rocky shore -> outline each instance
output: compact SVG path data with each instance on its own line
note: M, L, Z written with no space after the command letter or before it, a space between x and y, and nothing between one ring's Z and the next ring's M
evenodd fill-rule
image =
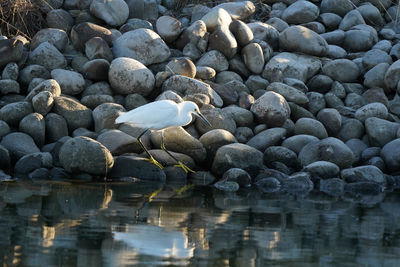
M153 0L48 0L41 10L46 13L47 28L40 30L30 41L20 35L10 39L1 35L0 46L0 176L2 180L26 179L130 181L143 180L171 183L211 185L226 191L235 191L242 187L258 186L265 193L288 192L301 195L315 189L337 197L346 193L376 195L383 191L397 189L400 181L400 28L398 24L398 7L385 0L364 2L343 0L301 1L229 2L211 6L188 4L182 7L178 15L170 10L182 2L174 0L157 1ZM121 113L159 99L169 99L178 102L188 100L196 102L212 127L197 121L184 129L179 127L164 130L164 143L173 155L198 172L188 175L181 169L173 167L175 163L160 147L161 133L153 132L145 135L142 140L156 159L165 166L161 169L148 162L136 139L143 130L128 124L115 125L115 118Z

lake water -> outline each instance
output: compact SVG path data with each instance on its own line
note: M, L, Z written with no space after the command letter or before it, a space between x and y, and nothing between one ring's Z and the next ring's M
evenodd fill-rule
M391 194L338 199L320 194L311 194L307 196L279 195L265 195L254 189L232 193L225 193L211 188L169 187L160 188L157 184L89 184L45 183L41 184L3 183L0 187L0 255L3 266L217 266L400 266L400 194Z

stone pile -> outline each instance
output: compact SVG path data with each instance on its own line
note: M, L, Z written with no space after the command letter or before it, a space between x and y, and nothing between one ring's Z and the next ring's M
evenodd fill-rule
M2 178L46 179L77 179L89 181L99 177L115 181L127 181L133 178L164 182L177 181L185 183L187 179L197 184L215 184L217 188L230 191L255 185L267 193L279 192L304 193L317 189L332 195L355 193L377 194L383 190L397 188L400 171L400 29L397 23L397 8L390 1L324 0L317 2L287 0L281 1L269 0L262 4L249 1L223 3L213 7L189 4L181 9L179 17L174 17L170 10L181 2L174 0L159 1L153 0L47 0L43 7L49 28L40 30L30 41L20 36L9 39L2 35L0 42L0 165ZM188 175L174 167L175 162L160 149L161 135L158 131L144 136L143 141L155 158L166 167L162 170L147 161L136 139L143 129L127 124L115 125L115 119L119 114L150 102L166 98L178 102L188 100L196 102L213 127L207 126L198 121L184 129L180 127L166 129L164 133L165 145L176 157L198 172Z

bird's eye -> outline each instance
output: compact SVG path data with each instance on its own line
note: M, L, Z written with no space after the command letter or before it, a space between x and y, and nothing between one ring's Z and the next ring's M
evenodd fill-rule
M194 111L198 113L199 111L199 110L195 108Z

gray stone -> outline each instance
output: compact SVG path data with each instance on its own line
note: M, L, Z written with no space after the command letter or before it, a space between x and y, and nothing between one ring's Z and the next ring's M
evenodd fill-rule
M383 26L385 22L378 8L373 5L372 3L367 2L357 7L357 9L360 13L364 19L366 23L374 27L379 27Z
M330 108L327 108L320 110L317 115L317 119L323 124L329 136L336 136L339 132L341 128L342 124L342 118L339 112L335 109Z
M10 129L9 125L5 122L6 121L0 120L0 141L1 139L1 138L9 133L10 133Z
M237 182L233 181L231 181L221 180L217 182L213 185L218 189L227 192L234 192L238 191L240 186Z
M210 126L206 124L201 120L196 119L195 125L197 130L202 134L203 134L212 129L223 129L228 131L230 131L233 135L236 129L236 124L233 118L228 114L227 114L220 109L218 108L215 108L211 109L203 110L202 113L210 123L211 127Z
M107 60L103 59L95 59L85 63L82 68L82 70L86 78L93 81L102 81L107 80L110 66L110 64Z
M197 20L184 30L178 39L175 43L175 44L178 49L182 49L189 43L191 43L197 45L200 40L206 35L208 28L207 28L205 23L201 20Z
M147 66L151 64L163 62L169 58L171 53L168 47L158 34L153 31L149 29L136 29L138 30L130 31L125 33L114 41L112 50L115 58L122 57L126 57L134 59L138 61Z
M0 145L0 175L3 176L4 174L5 173L1 174L2 170L7 170L11 168L11 160L10 155L8 151L4 146Z
M232 168L228 170L223 174L221 181L229 181L238 183L240 186L241 187L250 187L251 185L251 177L245 170L238 168Z
M314 4L308 1L296 1L283 11L282 15L282 19L288 23L291 24L300 24L309 22L313 21L318 18L319 12L319 8Z
M84 44L85 46L85 53L86 57L90 60L97 59L104 59L110 62L113 60L113 55L111 50L109 46L105 40L100 37L93 37Z
M32 98L32 104L34 111L44 116L52 109L54 102L54 98L52 94L48 91L43 91L39 93Z
M253 130L248 127L237 127L237 128L234 135L238 142L241 143L247 143L249 139L253 137L254 135Z
M11 94L19 94L20 92L20 87L18 82L14 80L7 79L3 79L1 80L0 81L0 92L2 95Z
M48 42L43 42L29 54L29 63L32 64L37 64L45 67L50 70L55 69L61 69L66 67L67 66L67 62L65 58L58 49Z
M302 134L298 135L292 136L284 140L283 139L282 146L283 146L288 148L293 151L297 154L301 151L303 147L309 143L313 142L317 142L319 140L317 137L310 135L305 135Z
M72 131L78 128L90 128L93 123L92 112L89 108L72 99L67 97L60 96L55 98L54 99L54 104L53 111L57 114L61 115L66 121L68 125L69 130Z
M82 75L79 73L72 71L61 69L55 69L51 71L51 75L54 80L56 80L59 85L60 85L61 91L63 94L74 95L81 93L84 89L85 85L85 81Z
M20 122L19 125L19 130L28 134L33 138L38 147L42 147L44 145L45 139L45 122L44 118L41 114L37 113L31 113L23 118Z
M84 51L85 47L85 43L94 37L100 37L107 42L107 44L111 45L112 41L112 32L106 28L103 27L89 22L83 22L79 24L77 24L72 28L70 36L71 41L75 48L81 51Z
M345 50L339 46L333 45L328 45L328 50L327 57L328 57L332 59L337 59L344 58L348 55L347 54L346 50Z
M114 160L111 154L105 146L93 139L86 137L75 137L66 141L62 146L59 153L59 159L62 166L69 172L74 173L78 173L83 172L94 175L106 175L110 171L114 164Z
M112 155L117 156L126 153L138 153L142 151L141 145L137 142L137 139L117 129L112 129L114 130L109 130L102 133L97 137L97 141L104 145L111 153Z
M27 66L20 71L19 76L19 80L21 84L26 85L30 84L33 79L36 78L50 79L51 78L50 73L45 67L38 65L32 64L34 65L31 65Z
M396 139L396 133L400 127L400 123L391 122L384 119L374 117L370 117L365 120L365 128L370 144L374 146L379 146L381 147L393 140Z
M247 142L247 145L255 148L263 152L265 151L265 149L271 146L279 145L286 136L287 132L286 129L277 127L265 130L257 134L253 137Z
M265 22L268 24L272 26L278 30L280 32L281 32L290 26L289 25L286 21L285 21L280 18L276 17L271 17Z
M60 51L64 51L65 48L68 42L68 38L67 34L64 30L51 28L46 28L37 32L32 39L30 46L30 49L33 50L38 47L41 43L46 42L48 42L53 45Z
M338 59L327 62L322 68L322 73L330 77L334 80L341 82L355 82L360 74L360 71L357 65L353 61L346 59Z
M103 103L95 108L93 111L93 117L95 129L96 132L99 132L104 129L114 129L118 127L115 123L115 119L123 112L125 112L125 108L121 105L114 103Z
M274 81L280 81L286 78L294 78L306 82L310 78L319 72L321 68L321 62L317 58L305 55L283 52L273 57L265 66L262 76L264 78L271 82Z
M363 67L367 70L369 70L379 64L383 63L392 64L392 59L386 52L379 49L372 49L365 53L363 57L362 56L362 61Z
M42 168L51 168L53 164L53 159L50 153L48 152L36 152L24 156L19 159L16 163L14 169L15 173L18 174L27 174L37 169Z
M255 176L262 167L263 163L263 154L256 149L246 145L237 143L222 146L217 150L212 166L212 170L215 174L219 175L223 175L223 173L233 167L242 169L246 171L253 177Z
M278 49L279 45L279 32L272 26L262 22L253 22L247 24L253 32L254 36L255 39L265 41L274 49Z
M90 5L90 12L95 16L101 19L111 26L120 26L128 19L129 13L129 8L126 2L122 0L105 1L99 0L93 0Z
M267 91L272 91L281 95L288 101L295 103L299 105L304 105L308 104L309 100L306 95L306 94L295 88L286 84L278 82L274 82L270 84L269 84L267 88Z
M291 26L283 31L279 36L279 40L280 48L289 51L294 52L298 52L310 55L319 56L325 56L328 51L328 45L326 41L320 35L309 29L305 27L301 26Z
M345 32L345 36L343 44L343 46L347 51L351 52L355 52L366 51L370 49L375 44L374 40L374 36L369 32L364 30L349 30Z
M230 115L234 120L236 124L238 127L249 126L253 125L253 113L250 111L246 109L233 105L221 109L225 112L225 113Z
M390 65L387 63L380 63L370 69L369 71L364 74L364 86L368 87L369 88L379 87L381 88L385 86L384 78L387 71Z
M342 17L346 15L347 13L353 9L353 4L345 0L341 0L337 1L333 0L323 0L320 7L321 11L319 12L324 13L333 13L338 15Z
M239 2L232 2L222 3L214 7L212 10L222 8L227 11L230 16L234 19L238 19L242 20L247 18L251 16L255 11L256 9L255 4L251 1L241 1Z
M338 134L337 133L337 138L338 138L344 142L345 142L350 139L356 138L357 139L362 137L364 133L364 126L359 120L355 119L348 119L344 121L343 120L342 126Z
M323 23L327 29L328 30L333 30L337 29L342 19L342 17L336 14L327 12L325 12L319 15L319 21Z
M9 62L4 68L1 75L2 79L15 80L17 80L19 73L19 66L14 62Z
M0 67L2 67L6 65L11 62L19 62L21 59L23 55L24 46L23 42L17 39L2 39L4 40L0 40Z
M320 185L319 187L320 191L332 196L341 196L344 192L345 183L342 179L338 178L332 178L330 179L320 180Z
M22 118L29 114L33 112L33 109L31 103L24 101L20 102L16 102L8 104L4 106L0 109L0 120L4 121L8 124L12 126L17 126Z
M361 122L365 122L366 119L372 117L376 117L382 119L386 119L388 116L388 110L384 104L378 102L374 102L363 106L356 110L355 117L357 119L361 121Z
M225 56L219 51L217 50L211 50L202 55L202 57L196 62L196 66L204 66L212 68L217 72L219 72L227 70L229 66L229 63Z
M341 46L343 43L345 36L345 32L342 30L336 29L338 30L333 30L333 31L321 34L321 38L322 37L326 40L329 45L334 45Z
M219 26L210 34L209 38L209 42L208 46L210 50L217 50L224 54L225 57L229 59L233 57L236 54L237 50L237 43L235 38L231 32L230 32L228 27L224 26L225 27Z
M180 59L175 59L171 61L166 65L165 70L171 72L173 76L174 75L181 75L186 76L190 78L194 78L196 75L196 67L192 61L190 59L186 58L178 58Z
M297 154L291 150L286 147L282 146L268 146L264 152L264 162L269 166L276 162L280 162L284 164L289 167L297 169L296 168L298 167L298 163Z
M238 45L241 47L243 47L253 41L254 37L254 35L250 28L243 22L239 20L234 20L229 24L229 29L232 33L237 41Z
M82 93L82 97L84 97L88 95L108 95L112 96L113 94L113 92L108 82L97 82L95 83L94 83L85 88L85 89Z
M391 65L390 66L387 70L384 77L384 83L386 87L390 89L394 89L396 88L398 83L400 80L400 60L397 60Z
M1 139L0 145L1 145L7 149L11 157L11 159L15 161L26 155L37 152L40 152L39 148L36 145L33 139L28 135L24 133L18 132L15 132L8 134Z
M51 11L47 13L46 18L47 26L51 28L55 28L63 30L68 33L69 33L74 24L74 20L70 13L63 9L52 9Z
M354 10L349 11L343 18L339 26L339 29L346 31L350 29L354 26L361 24L365 24L365 22L361 14L358 10L354 9Z
M117 92L121 94L127 94L138 93L144 96L150 94L154 87L155 82L155 78L153 74L147 67L137 60L130 58L123 57L119 57L112 61L109 71L108 75L111 87Z
M328 138L328 134L323 124L317 120L309 118L300 118L295 124L295 128L294 130L296 135L301 134L311 135L316 137L320 139Z
M329 137L322 140L315 142L309 143L303 147L298 156L300 163L304 166L317 161L328 161L336 164L340 169L351 167L354 160L354 156L352 152L343 142L336 138L332 137Z
M238 142L237 141L233 135L228 131L221 129L215 129L207 132L201 136L199 140L203 145L206 150L207 154L207 161L212 161L214 157L217 150L221 147L228 144L234 143Z
M56 142L60 139L65 136L68 136L68 126L66 120L61 116L57 114L53 113L48 113L45 118L46 132L46 140L49 142Z
M383 159L386 165L389 172L398 172L400 169L400 150L398 149L400 145L400 138L398 138L388 143L382 148L381 152L381 156Z
M309 193L314 187L314 185L309 176L307 173L299 173L297 174L289 177L289 179L285 180L282 181L282 187L286 192L297 195L305 195Z
M257 181L255 184L263 193L272 193L279 192L281 188L281 184L279 180L273 177L266 177Z
M243 48L241 53L242 53L243 60L249 70L254 73L259 74L263 71L264 65L264 60L262 47L259 44L255 43L250 43Z
M308 92L306 95L309 101L308 104L308 110L314 115L321 110L326 107L326 102L323 94L316 92Z
M311 163L304 167L303 170L304 171L308 172L312 175L310 176L321 179L325 179L335 177L339 174L340 170L338 166L335 164L331 162L325 161L317 161L312 163Z
M31 90L24 100L28 101L32 101L34 97L38 94L42 92L46 92L50 93L52 97L57 97L61 95L61 88L57 81L53 79L48 79L50 80L45 80L41 82Z
M273 92L267 92L264 94L255 101L251 107L251 110L255 115L259 122L264 123L271 127L278 127L282 126L285 121L289 118L290 114L290 109L288 104L282 95Z
M225 9L221 8L216 8L214 9L213 9L201 18L201 19L205 24L209 32L213 32L218 26L221 26L228 27L232 20L231 16L229 14Z
M360 163L361 155L362 151L366 149L368 147L362 140L358 139L351 139L345 142L345 143L352 151L354 156L354 160L353 164L358 164Z
M374 166L368 165L370 166L361 166L352 168L344 169L341 172L341 178L350 183L361 182L372 182L383 185L386 185L386 179L384 175L381 170Z
M156 24L157 32L161 37L166 42L170 43L176 40L178 37L181 31L182 23L178 20L170 16L162 16L157 19Z

